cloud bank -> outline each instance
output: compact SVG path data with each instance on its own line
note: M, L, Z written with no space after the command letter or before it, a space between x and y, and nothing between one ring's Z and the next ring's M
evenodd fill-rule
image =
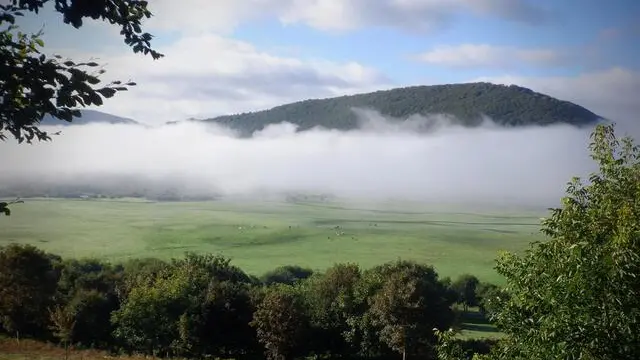
M349 31L372 25L412 31L436 31L447 27L462 14L472 14L476 16L494 18L531 25L538 25L548 22L551 17L548 10L525 0L353 0L349 1L337 0L221 0L214 1L202 0L186 0L179 2L168 0L158 0L152 3L155 16L148 22L150 29L175 30L189 33L210 31L219 32L230 32L242 22L274 17L284 24L301 24L323 31Z
M327 97L373 91L390 87L391 80L375 69L356 62L337 62L311 58L305 59L265 52L246 42L209 34L202 34L182 38L159 50L166 53L167 57L155 62L149 58L128 52L119 55L111 54L98 55L100 63L106 64L107 72L102 81L134 79L140 85L124 93L120 93L111 101L107 101L104 106L96 109L133 118L145 123L157 125L169 121L177 121L189 118L204 118L233 113L259 110L302 99Z
M520 48L501 46L497 46L486 44L463 44L454 46L449 45L437 47L414 57L417 60L427 64L459 69L486 68L491 69L511 69L521 67L524 65L545 66L555 66L565 64L567 59L566 55L554 50L542 48L534 49Z
M346 198L373 199L406 199L432 202L513 204L540 206L556 206L571 176L586 174L595 169L586 152L590 129L578 129L568 126L535 127L508 129L487 124L474 130L451 125L446 117L414 117L403 125L393 124L376 113L363 111L363 128L352 131L314 129L298 133L292 124L272 125L248 139L240 139L227 129L190 122L153 128L125 125L88 125L68 127L50 143L18 145L13 142L0 143L0 152L11 155L0 158L3 184L53 185L136 186L143 188L169 184L176 190L200 194L249 195L259 192L278 193L303 192L313 194L324 193ZM426 132L416 132L417 128L430 129Z

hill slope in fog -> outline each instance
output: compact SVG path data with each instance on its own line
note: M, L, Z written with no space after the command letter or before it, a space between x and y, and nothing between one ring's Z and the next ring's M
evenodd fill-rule
M593 124L599 120L600 116L576 104L561 100L514 85L509 86L486 83L457 84L407 87L369 93L325 99L307 100L279 106L263 111L222 116L204 120L232 128L247 137L271 124L287 122L297 125L300 132L319 126L330 129L351 130L359 127L359 118L356 109L367 109L374 110L385 116L401 121L407 120L416 115L429 115L444 114L454 116L453 120L470 127L479 125L486 115L499 125L508 126L545 125L562 123L580 126Z
M80 125L96 123L117 124L125 124L134 125L139 124L135 120L106 113L98 111L84 109L86 110L81 110L81 117L73 119L71 123L63 120L57 119L47 114L40 122L41 125Z

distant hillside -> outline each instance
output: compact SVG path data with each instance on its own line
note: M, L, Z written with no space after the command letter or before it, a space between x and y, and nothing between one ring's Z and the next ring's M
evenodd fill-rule
M455 116L466 127L480 124L483 115L489 116L498 124L506 126L543 125L565 123L578 126L592 124L601 118L592 112L578 105L535 92L529 89L513 85L509 86L486 83L458 84L408 87L370 93L326 99L308 100L280 106L264 111L217 117L203 121L220 123L239 131L244 135L248 136L270 124L289 122L298 125L300 131L319 126L332 129L350 130L358 127L358 118L352 108L374 109L386 116L406 120L409 116L417 114L446 114Z
M49 115L45 116L40 123L42 125L81 125L93 123L125 124L138 124L135 120L128 118L121 117L99 111L91 110L81 110L82 117L78 118L74 118L72 122L56 119Z

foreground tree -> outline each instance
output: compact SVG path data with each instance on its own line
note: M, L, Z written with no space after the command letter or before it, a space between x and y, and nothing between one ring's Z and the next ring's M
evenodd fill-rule
M300 291L292 286L277 284L267 289L265 294L253 315L253 319L250 324L256 331L258 340L264 347L267 358L271 360L288 360L304 353L303 344L308 339L309 321Z
M349 331L349 319L358 316L355 298L355 289L361 278L361 272L358 264L336 264L321 274L317 274L300 285L304 288L304 295L310 315L313 334L309 342L313 342L314 351L320 354L339 354L343 356L357 356L358 347L351 343L346 336Z
M61 341L65 349L65 360L69 358L69 346L73 339L73 333L76 322L73 310L59 306L55 306L53 310L50 310L50 320L52 324L49 328L53 331L53 335Z
M133 277L128 279L127 291L120 308L112 313L112 322L115 328L114 336L124 344L127 349L152 355L164 355L191 356L208 349L204 344L208 340L204 337L214 332L210 326L220 326L234 314L228 314L243 306L241 289L235 289L220 285L224 282L234 284L247 284L250 278L239 269L231 264L227 258L211 255L197 255L190 253L183 259L174 261L155 272L146 273L147 276ZM233 344L233 340L216 339L228 347Z
M491 358L505 359L640 359L640 220L640 149L628 138L617 140L613 126L600 126L592 133L591 156L599 164L599 171L591 176L587 185L576 178L568 185L566 197L562 199L562 207L552 210L551 217L543 221L543 231L551 240L534 244L524 255L503 254L498 262L497 269L506 279L506 290L509 296L501 301L494 319L506 336Z
M438 281L438 275L432 267L406 261L393 262L373 269L373 273L381 280L380 288L370 299L370 307L369 312L374 324L379 327L378 337L391 349L402 354L403 360L409 355L428 355L436 341L433 329L445 329L452 325L453 317L451 305L446 295L446 289L443 284Z
M451 284L451 289L455 292L456 296L456 301L460 304L462 304L465 312L467 312L469 307L473 307L478 305L478 300L476 294L476 290L480 281L474 275L468 274L463 274Z
M48 308L52 305L58 276L54 270L53 257L30 245L12 245L0 248L0 322L4 330L15 335L18 340L22 336L42 336L48 329Z
M112 266L97 259L84 259L82 260L66 260L59 264L60 277L57 286L56 302L60 305L64 305L66 311L74 314L74 325L72 333L73 342L88 347L106 347L113 343L111 322L110 321L111 313L119 307L117 292L117 285L122 282L123 270L121 266Z

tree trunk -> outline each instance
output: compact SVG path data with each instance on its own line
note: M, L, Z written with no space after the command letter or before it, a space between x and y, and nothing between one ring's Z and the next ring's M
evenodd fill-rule
M403 327L403 347L402 360L406 360L407 339L407 328L405 324Z

